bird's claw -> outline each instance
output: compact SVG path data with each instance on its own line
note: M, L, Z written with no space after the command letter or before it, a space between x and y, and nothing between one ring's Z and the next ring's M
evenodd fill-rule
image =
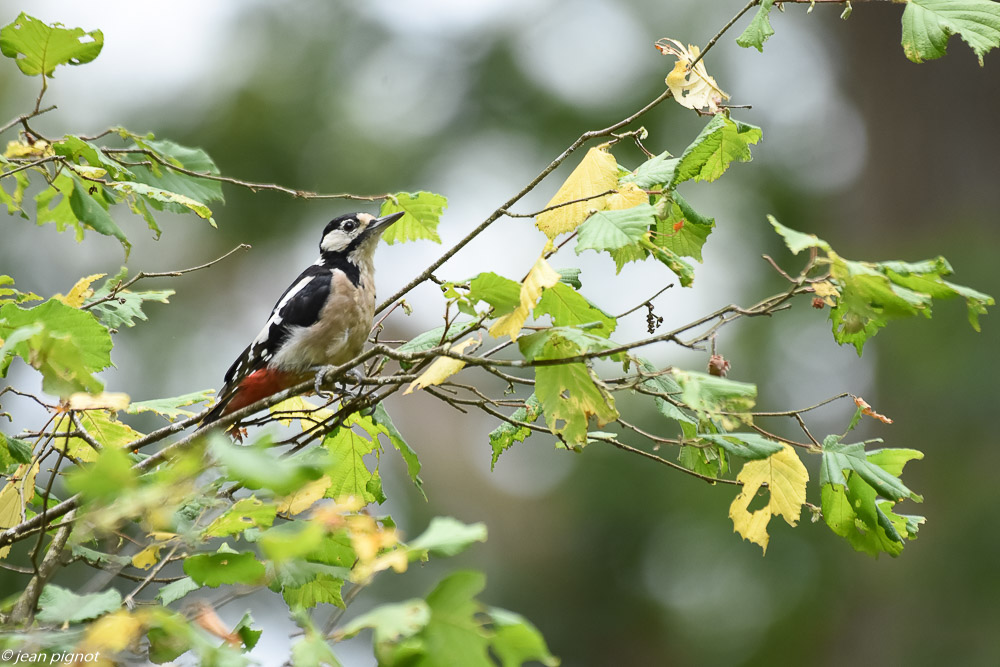
M328 401L332 400L334 394L342 396L354 396L359 392L360 388L352 389L348 387L345 376L349 374L356 379L355 385L362 378L361 373L356 369L351 369L337 378L334 382L334 392L328 392L322 388L328 373L334 369L334 366L324 366L317 369L315 376L314 388L317 395L323 399Z

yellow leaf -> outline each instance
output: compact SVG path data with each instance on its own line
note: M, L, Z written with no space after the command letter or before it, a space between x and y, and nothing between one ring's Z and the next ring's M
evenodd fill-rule
M607 209L612 210L617 210L628 209L649 202L649 195L634 183L627 183L622 186L614 193L606 197Z
M58 300L69 306L79 309L88 298L93 295L93 290L89 288L93 282L107 275L102 273L100 274L94 274L80 279L71 289L67 295L56 294L53 298Z
M836 301L834 301L840 297L840 291L830 281L821 281L813 284L814 293L825 302L828 306L835 307L836 305Z
M420 389L433 385L439 385L448 378L457 373L466 365L466 361L443 356L435 359L433 363L404 391L404 395L411 393L415 389ZM471 346L478 347L479 342L471 337L450 347L450 351L457 353L463 353Z
M55 154L46 140L39 140L31 144L17 140L12 140L8 142L7 147L4 153L4 157L11 158L19 158L23 157L36 156L40 157Z
M137 640L141 633L146 620L146 614L141 611L133 613L123 609L103 616L88 627L82 646L87 648L89 652L101 652L118 653L125 650Z
M103 409L94 409L78 413L77 418L80 425L92 438L105 447L121 448L142 437L142 434L123 423L116 420L111 412ZM97 457L97 451L86 440L76 437L55 439L53 443L54 447L83 462L94 462ZM75 431L77 426L70 420L69 414L64 414L56 424L56 431Z
M148 546L133 556L131 560L133 566L143 570L148 569L154 565L159 561L159 555L160 551L163 547L163 543L153 543Z
M767 526L772 516L781 515L789 525L794 526L799 519L801 508L806 499L806 484L809 478L807 470L792 448L786 444L783 449L762 460L752 460L745 463L737 479L743 483L743 488L731 504L729 514L734 524L734 530L744 538L761 546L765 553L769 539ZM747 508L757 493L765 484L769 494L768 506L750 513Z
M272 415L276 415L275 419L284 426L290 426L295 419L301 420L303 431L333 416L333 412L329 409L318 407L301 396L294 396L271 407L270 411Z
M551 239L561 234L572 231L583 222L595 210L604 210L606 203L604 198L595 196L616 188L618 181L618 165L613 155L599 146L590 149L582 161L561 186L545 208L581 199L587 199L551 210L537 216L537 227Z
M324 475L319 478L306 484L297 491L283 498L278 505L277 512L292 515L298 514L309 508L322 498L331 484L331 477Z
M676 101L683 106L692 109L706 109L711 113L717 113L722 102L729 99L729 95L722 91L714 79L707 72L704 60L700 60L692 69L691 64L700 54L699 48L693 44L686 49L680 41L664 37L655 44L664 55L673 55L679 58L666 78L666 83Z
M69 409L74 410L86 410L103 409L113 411L117 411L126 409L130 403L130 398L128 394L111 392L107 393L91 394L78 392L71 395L68 402Z
M24 463L18 467L11 479L0 491L0 529L12 528L23 520L25 505L34 497L34 480L40 466L36 463L30 466ZM11 546L0 547L0 559L5 558L10 551Z
M512 340L516 340L524 324L541 295L543 289L554 286L560 279L560 275L548 264L543 255L536 262L522 284L520 291L520 305L514 310L496 321L490 329L489 334L495 338L499 338L508 334Z

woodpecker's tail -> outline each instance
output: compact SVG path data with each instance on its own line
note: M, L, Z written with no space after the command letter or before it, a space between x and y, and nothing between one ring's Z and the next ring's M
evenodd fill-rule
M293 373L267 368L262 368L251 373L239 381L235 386L224 388L216 405L201 422L202 426L208 425L229 414L301 382L308 374Z

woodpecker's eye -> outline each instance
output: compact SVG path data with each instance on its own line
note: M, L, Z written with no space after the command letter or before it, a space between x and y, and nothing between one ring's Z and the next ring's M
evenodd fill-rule
M342 223L342 230L346 232L353 232L357 228L358 224L355 220L347 220Z

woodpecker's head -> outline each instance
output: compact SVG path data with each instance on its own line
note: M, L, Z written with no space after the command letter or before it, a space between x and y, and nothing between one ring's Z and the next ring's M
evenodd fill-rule
M324 229L320 244L321 255L338 254L353 260L357 258L370 258L383 231L403 216L402 211L379 218L367 213L355 213L341 216L330 221Z

